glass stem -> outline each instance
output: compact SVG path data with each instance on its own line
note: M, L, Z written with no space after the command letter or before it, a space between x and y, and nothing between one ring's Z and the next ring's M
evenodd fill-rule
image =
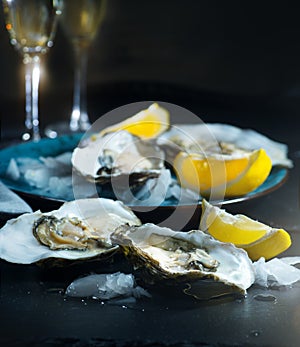
M75 68L74 85L73 106L70 123L70 127L71 131L86 130L89 128L90 124L89 118L87 112L87 95L86 91L87 85L87 67L88 55L87 48L75 46Z
M40 71L40 57L36 56L29 59L24 60L25 66L25 81L26 103L26 107L25 105L26 113L25 126L30 135L24 134L23 136L25 139L32 138L33 141L37 141L40 139L39 124L38 94L39 89Z
M31 68L30 64L26 63L25 64L25 112L26 112L25 119L25 126L27 133L28 131L28 135L31 133L32 129L32 113L31 96L32 90L31 86L32 76Z

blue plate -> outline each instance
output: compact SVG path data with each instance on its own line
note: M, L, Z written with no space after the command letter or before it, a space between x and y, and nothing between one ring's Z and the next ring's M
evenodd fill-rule
M53 157L66 152L72 152L82 138L82 134L77 134L73 135L68 135L59 137L55 139L43 139L38 142L27 142L6 148L0 151L0 178L4 184L16 192L26 196L45 201L50 200L59 203L73 199L69 197L73 194L69 194L67 199L65 196L55 196L49 192L42 191L35 187L31 186L23 180L16 181L6 177L6 171L11 158L16 158L25 157L34 159L38 159L40 157ZM234 203L262 196L280 187L285 181L288 175L288 171L286 168L278 167L274 167L266 181L258 188L254 191L246 195L240 197L225 199L222 204ZM169 200L163 202L162 207L173 207L177 205L177 202Z
M38 142L25 142L14 146L8 147L0 151L0 179L5 185L14 191L23 195L44 200L50 200L60 202L64 202L73 199L71 198L66 198L62 196L55 196L49 192L45 192L45 191L30 185L23 180L13 180L6 177L6 173L9 163L12 158L27 158L38 159L41 157L54 157L66 152L72 152L76 147L82 138L82 134L78 134L61 136L55 139L50 139L46 138L42 139Z

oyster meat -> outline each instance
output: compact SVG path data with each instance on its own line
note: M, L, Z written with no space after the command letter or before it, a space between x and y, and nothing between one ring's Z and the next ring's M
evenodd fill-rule
M24 214L17 218L8 221L0 231L0 258L13 263L28 264L36 262L44 259L53 258L73 260L82 260L104 255L116 250L117 246L112 245L110 238L111 234L115 229L123 224L134 225L141 225L140 221L129 208L119 201L101 198L96 199L87 199L77 200L63 204L59 209L51 212L45 213L38 211L32 213Z
M164 153L159 147L152 143L143 140L138 137L133 135L126 131L122 130L103 135L99 135L91 138L83 147L78 146L73 152L72 159L72 164L75 171L90 181L96 181L102 183L110 181L111 178L119 178L117 177L128 178L134 182L142 182L148 178L158 176L164 167Z
M168 228L162 227L149 223L138 227L123 225L116 229L114 233L111 235L112 241L119 245L127 255L131 257L136 268L143 273L143 278L153 283L162 280L188 283L192 287L194 282L198 280L211 279L226 285L237 291L244 293L253 284L255 277L252 263L245 251L237 248L233 244L219 242L203 232L199 230L194 230L187 232L174 231Z
M33 223L33 234L41 243L50 247L50 249L73 249L84 250L90 248L96 248L101 242L101 236L92 228L87 225L84 221L77 217L66 217L59 219L54 216L43 216ZM102 245L105 247L106 243L102 241Z

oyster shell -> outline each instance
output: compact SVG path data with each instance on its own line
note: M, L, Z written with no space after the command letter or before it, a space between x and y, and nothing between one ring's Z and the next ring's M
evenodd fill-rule
M111 237L112 241L119 245L127 255L133 257L133 262L138 270L146 273L142 275L144 279L148 277L148 281L153 282L164 280L189 283L192 288L195 280L213 279L243 293L253 284L255 277L252 263L245 251L237 248L233 244L219 242L203 232L199 230L194 230L187 232L174 231L168 228L160 227L150 223L137 227L124 225L117 228Z
M0 231L0 258L13 263L28 264L36 262L44 259L53 258L73 260L82 260L105 255L117 249L117 247L111 243L110 236L113 231L122 224L137 225L141 224L140 220L136 217L132 211L121 202L102 198L96 199L87 199L77 200L63 204L59 209L48 213L43 213L39 211L32 213L24 214L17 218L8 221Z
M174 124L171 129L160 136L157 140L157 144L165 150L167 154L167 159L172 162L172 158L180 151L202 153L206 155L219 153L224 154L238 153L240 151L251 151L256 149L263 148L271 159L273 166L278 165L290 168L294 165L291 160L287 158L288 149L287 145L274 141L263 135L251 129L243 129L230 125L218 123L210 123L206 124L203 123L199 124Z
M108 182L112 178L129 178L133 182L142 182L150 177L157 177L164 166L164 153L159 147L152 143L144 141L138 137L133 135L126 131L122 130L101 136L100 135L93 137L82 147L78 147L73 151L72 160L72 164L77 173L83 176L90 181L96 181L102 183Z

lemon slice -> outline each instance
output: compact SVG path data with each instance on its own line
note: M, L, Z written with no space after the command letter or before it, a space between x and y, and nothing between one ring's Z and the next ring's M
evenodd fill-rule
M190 153L180 152L175 158L173 165L177 176L182 186L199 192L203 196L208 196L213 188L214 193L227 196L237 196L246 194L254 190L264 182L270 173L272 166L271 160L266 153L264 149L259 149L251 152L245 152L242 154L239 152L238 156L233 154L225 156L218 154L207 157L197 153Z
M161 107L155 102L146 109L141 111L135 115L121 122L103 129L100 133L100 135L121 130L125 130L129 132L134 135L138 136L143 139L150 139L158 137L162 133L168 129L170 125L170 117L169 112L165 109Z
M214 237L214 238L223 242L229 242L234 244L238 247L245 249L250 257L253 261L263 257L267 260L276 256L286 250L291 244L291 240L290 236L285 230L273 228L260 222L254 220L242 214L233 215L217 207L210 204L204 199L202 202L202 214L200 224L200 229L207 232Z

